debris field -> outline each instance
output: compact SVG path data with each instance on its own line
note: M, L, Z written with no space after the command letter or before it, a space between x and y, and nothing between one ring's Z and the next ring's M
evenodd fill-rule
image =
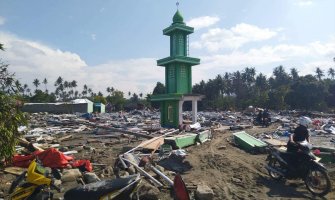
M8 198L8 190L13 180L26 169L30 154L36 155L47 165L52 165L60 170L62 177L58 184L62 188L62 192L55 192L54 199L62 199L64 192L71 188L78 186L78 178L86 184L102 180L124 177L136 173L140 173L143 180L139 190L140 199L174 199L171 195L171 181L177 173L181 174L192 199L315 199L304 186L303 181L299 180L274 181L270 178L266 169L266 145L286 146L288 135L296 125L297 113L272 113L272 123L267 127L253 125L254 113L224 112L198 112L198 123L193 124L189 121L190 113L184 111L185 124L178 129L167 129L159 126L159 113L146 110L137 110L127 113L83 114L83 113L58 115L46 113L31 113L28 126L19 128L23 135L16 149L17 154L12 161L0 173L0 198ZM334 115L313 114L313 126L310 131L312 144L317 148L329 150L330 159L324 161L331 179L333 188L331 193L326 196L327 199L335 199L335 132ZM251 137L265 145L250 149L240 144L235 137L241 132ZM53 156L50 162L45 154L62 158L61 162L56 162ZM138 164L147 157L151 162L143 167Z

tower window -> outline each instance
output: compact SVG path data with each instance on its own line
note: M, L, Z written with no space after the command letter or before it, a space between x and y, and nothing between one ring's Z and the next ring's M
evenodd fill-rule
M170 104L168 107L168 120L169 122L173 122L173 108Z
M172 35L172 54L175 55L176 53L177 48L175 47L177 47L176 42L176 36L174 35Z
M175 78L175 72L174 67L169 67L169 76L171 79Z
M183 35L180 35L179 38L179 45L183 45Z
M186 76L186 67L184 66L180 66L180 73L182 78L185 78Z

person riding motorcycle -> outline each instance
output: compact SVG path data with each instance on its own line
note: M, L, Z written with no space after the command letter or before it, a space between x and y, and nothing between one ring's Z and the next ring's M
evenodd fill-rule
M263 114L263 110L261 109L259 109L258 116L257 114L256 120L259 124L263 124L262 120Z
M269 125L270 119L270 114L268 110L269 109L265 109L262 114L262 124L263 128L265 125L267 127Z
M299 126L295 129L293 134L291 134L287 146L287 152L284 152L272 146L269 146L269 154L267 158L268 164L266 167L269 173L270 177L276 180L279 180L283 178L288 179L295 179L300 178L304 180L307 189L314 195L320 196L320 197L324 196L330 192L332 187L331 185L331 181L327 172L327 170L322 164L318 162L316 157L311 151L310 138L309 133L307 128L311 124L312 120L307 117L301 117L298 122Z
M301 143L305 141L306 142L310 143L310 139L309 134L308 127L312 122L312 120L308 117L303 116L302 118L301 116L298 122L299 126L295 129L293 134L291 134L289 140L287 144L287 152L289 152L294 153L288 158L289 167L292 171L303 162L303 160L307 159L307 156L303 153L302 148L306 148L301 145Z
M301 142L305 141L305 140L309 143L310 143L310 139L309 134L308 127L312 122L312 120L308 117L302 116L304 117L300 117L298 124L300 125L295 129L293 134L291 134L287 145L287 151L290 152L296 152L300 149L299 144Z

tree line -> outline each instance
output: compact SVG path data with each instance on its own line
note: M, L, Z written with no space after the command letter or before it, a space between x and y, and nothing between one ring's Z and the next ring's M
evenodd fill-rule
M288 73L282 65L274 68L272 74L269 78L261 72L257 74L255 68L250 67L230 73L219 74L213 79L203 80L193 86L192 92L196 94L201 94L206 97L199 104L199 110L242 110L251 105L256 107L260 107L278 110L291 109L308 110L327 111L335 108L335 70L331 66L326 72L318 67L315 70L315 74L309 74L301 76L296 68L291 68ZM17 93L24 102L40 103L45 102L61 102L68 101L79 98L87 98L94 102L99 102L110 105L112 110L117 111L125 109L133 109L138 107L138 105L156 108L159 109L159 103L155 102L150 102L151 95L166 93L164 84L158 82L152 93L148 94L144 97L142 92L138 94L128 91L128 100L123 92L111 86L106 87L106 96L100 91L96 92L85 83L80 91L76 80L66 80L60 76L53 82L54 91L50 92L48 88L49 81L45 78L40 80L36 78L33 80L34 90L30 89L27 84L22 84L17 80L13 83L17 88ZM185 103L186 109L191 106Z
M230 73L227 72L205 82L203 80L193 86L193 93L203 94L205 97L199 105L203 109L241 110L251 106L267 108L277 110L293 109L306 110L328 111L335 108L335 70L331 66L326 72L317 67L314 74L310 74L301 76L296 68L291 68L289 72L285 71L284 66L279 66L274 68L272 76L268 78L264 74L260 73L256 74L255 68L251 67L247 67L243 70Z
M61 102L65 102L80 98L86 98L92 101L106 104L110 105L113 110L132 109L137 108L137 104L141 104L147 106L148 102L146 99L142 99L144 93L136 93L128 92L128 100L125 96L124 92L109 86L105 88L107 95L105 95L100 91L96 92L86 84L83 85L82 90L78 89L78 82L75 80L66 80L60 76L52 83L53 85L54 91L50 91L49 86L49 81L47 78L41 79L35 78L32 83L34 89L29 88L28 83L22 84L16 79L14 83L17 89L16 94L18 94L21 100L25 102L36 103L46 103Z

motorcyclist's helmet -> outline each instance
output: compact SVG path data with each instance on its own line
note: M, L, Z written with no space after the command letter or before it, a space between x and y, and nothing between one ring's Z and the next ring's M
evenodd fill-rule
M299 124L306 127L307 129L308 127L312 122L312 121L309 117L303 116L299 118Z

